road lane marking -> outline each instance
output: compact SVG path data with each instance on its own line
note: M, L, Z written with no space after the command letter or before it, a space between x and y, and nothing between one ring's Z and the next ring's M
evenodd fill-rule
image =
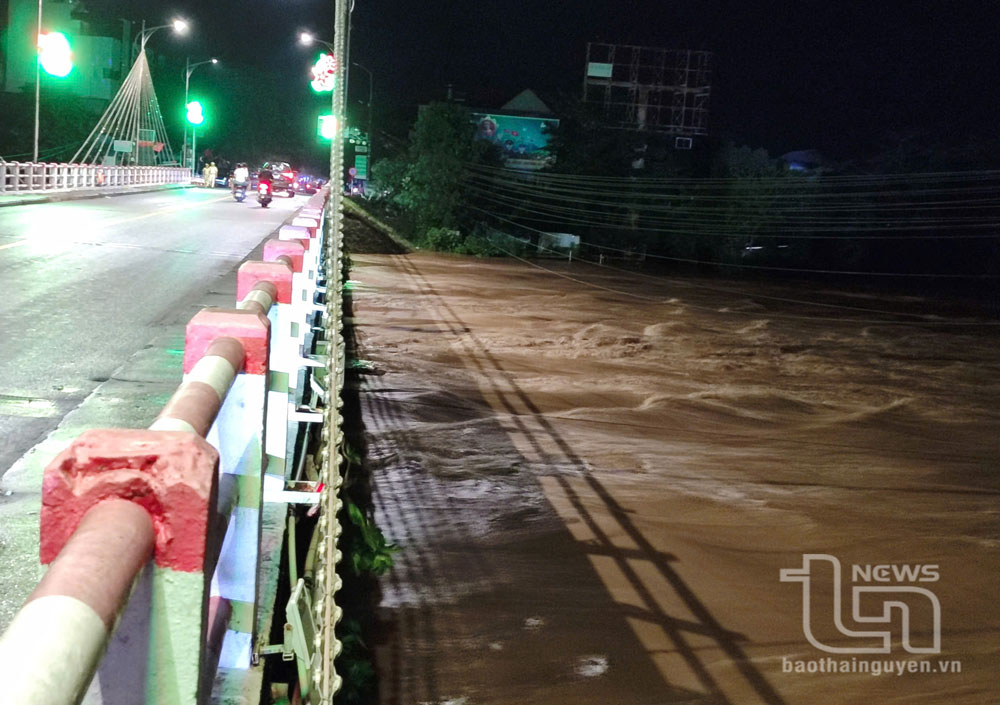
M57 404L49 400L39 398L0 394L0 416L11 416L33 418L50 418L60 414Z
M30 241L26 239L24 240L16 241L11 243L0 245L0 250L2 250L22 245L26 244Z
M232 196L228 195L193 204L187 203L170 208L153 211L149 213L129 217L116 220L111 220L101 224L104 225L117 225L136 221L159 215L171 213L184 210L190 210L196 208L215 202L226 200Z

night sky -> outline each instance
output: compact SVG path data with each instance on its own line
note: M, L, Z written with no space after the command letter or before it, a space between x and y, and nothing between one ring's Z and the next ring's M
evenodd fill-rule
M587 40L706 50L716 53L710 120L712 134L780 154L793 149L816 148L840 158L868 151L894 133L921 132L931 141L961 141L970 137L997 140L1000 75L1000 3L987 0L879 0L819 2L778 0L648 0L641 2L598 0L493 0L487 2L356 0L353 16L352 59L372 69L379 112L402 111L442 95L449 82L474 105L494 108L528 86L546 95L579 95ZM179 1L175 2L95 0L90 4L153 23L165 22L176 12L192 19L193 35L181 42L161 33L155 39L157 51L198 58L218 53L227 62L253 65L294 78L305 75L311 54L295 45L297 32L306 27L332 41L333 0ZM367 92L366 79L352 80L352 100Z

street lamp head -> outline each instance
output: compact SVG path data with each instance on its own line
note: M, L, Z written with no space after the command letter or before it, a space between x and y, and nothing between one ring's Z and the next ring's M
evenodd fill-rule
M174 31L179 34L184 34L188 31L189 27L188 23L184 20L179 18L172 21L172 26Z
M216 58L212 58L211 61L212 64L218 64L219 62L220 61Z
M314 37L311 33L307 32L302 32L299 36L299 43L305 46L310 46L314 41Z

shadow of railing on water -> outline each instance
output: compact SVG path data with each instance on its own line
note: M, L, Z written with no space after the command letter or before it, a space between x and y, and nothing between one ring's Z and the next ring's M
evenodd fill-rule
M392 258L411 279L417 292L428 299L439 314L441 322L468 353L460 361L482 380L488 380L492 393L509 416L510 421L545 466L568 466L576 472L554 472L555 481L596 540L594 553L611 557L645 606L639 610L613 606L623 616L640 617L661 626L704 691L705 702L728 704L729 700L689 639L689 634L707 636L732 663L760 701L769 705L784 705L784 701L748 657L741 644L745 638L722 627L704 603L670 563L673 557L656 549L643 534L617 500L591 472L588 466L517 382L516 378L476 335L408 256ZM632 564L636 554L653 566L694 618L694 622L673 617L665 611ZM572 474L583 478L586 486L600 501L603 515L611 517L617 526L637 547L632 551L618 547L586 505L569 479ZM556 447L556 452L545 449L547 445Z

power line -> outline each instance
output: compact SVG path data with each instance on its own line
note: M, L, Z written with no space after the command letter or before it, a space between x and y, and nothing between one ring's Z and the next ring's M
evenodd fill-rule
M917 273L895 272L884 272L783 267L724 262L716 260L704 260L692 258L671 257L663 255L647 254L646 256L651 258L682 263L723 267L738 269L799 273L856 276L867 276L932 279L953 279L986 280L999 279L1000 275L984 274ZM488 210L471 205L467 206L502 221L539 233L546 232L542 230L521 224ZM615 249L594 245L587 245L604 249Z
M962 182L1000 179L1000 170L959 171L955 172L919 172L878 175L825 175L820 177L800 176L793 173L771 176L747 177L739 176L717 177L679 177L599 176L564 174L549 171L527 172L515 169L472 163L468 163L467 168L503 175L505 179L515 178L522 179L529 178L534 181L613 184L659 187L663 185L723 186L749 181L794 187L817 187L827 184L893 183L898 182L911 183L920 181L943 182L953 181Z
M880 225L870 223L864 228L842 223L829 223L805 222L809 228L829 233L859 233L851 235L824 234L820 232L800 233L805 227L776 227L768 225L766 220L754 224L758 229L767 226L767 232L756 232L752 234L790 239L810 239L827 240L840 239L921 240L966 239L987 239L1000 237L1000 216L995 220L986 221L969 219L938 219L932 223L927 218L911 223L903 221ZM539 202L526 203L516 196L493 192L467 183L465 187L487 201L529 214L525 219L541 222L556 220L568 223L623 230L711 237L745 237L748 233L737 230L726 232L704 230L701 226L733 225L724 220L724 215L713 220L682 218L658 218L642 215L637 218L646 225L626 225L607 220L594 220L587 217L601 215L593 209ZM980 233L950 233L946 235L911 234L903 235L882 234L889 231L939 230L946 227L968 229L990 229L998 232Z
M470 179L482 185L523 194L540 199L572 200L620 208L640 208L650 211L719 212L718 202L746 203L750 200L746 193L733 193L708 199L698 193L659 193L646 196L651 202L634 202L615 197L610 198L608 189L590 190L575 188L536 187L528 183L503 180L470 172ZM883 195L873 192L846 196L843 203L817 203L810 201L811 194L801 194L802 203L767 202L770 212L804 212L808 213L871 210L912 210L916 205L922 210L980 207L996 207L1000 202L999 183L982 190L985 197L973 198L950 198L946 200L934 200L870 201L875 197ZM938 195L971 196L975 193L967 188L950 190ZM637 197L633 192L622 192L621 197ZM771 195L761 194L758 200L769 200ZM928 191L919 194L907 193L912 195L928 196ZM703 203L710 208L691 205ZM656 204L655 200L664 201L663 205Z
M703 193L696 188L686 191L669 192L661 190L652 194L642 194L627 189L616 192L608 188L589 189L576 186L557 187L546 185L537 186L520 179L502 179L466 170L470 178L484 184L541 197L548 196L553 198L591 196L588 200L614 206L652 209L661 208L674 209L681 204L725 202L743 203L754 200L766 201L771 209L804 210L811 212L822 210L856 209L861 206L872 208L900 207L911 208L915 205L958 205L982 202L993 205L997 204L1000 182L974 187L899 190L891 191L861 191L854 193L808 193L774 194L756 189L752 192L728 190L724 193L715 195ZM818 203L812 200L820 196L843 199L842 203ZM909 200L885 201L886 196L907 196ZM946 200L928 201L928 196L954 196ZM651 202L631 202L620 198L645 198ZM741 183L743 187L753 187L753 182L749 180ZM798 199L802 202L787 202L787 199ZM657 205L654 201L664 201L666 205ZM865 199L860 203L853 199ZM968 198L978 194L979 198ZM872 202L873 197L881 200ZM780 196L783 200L774 200Z

